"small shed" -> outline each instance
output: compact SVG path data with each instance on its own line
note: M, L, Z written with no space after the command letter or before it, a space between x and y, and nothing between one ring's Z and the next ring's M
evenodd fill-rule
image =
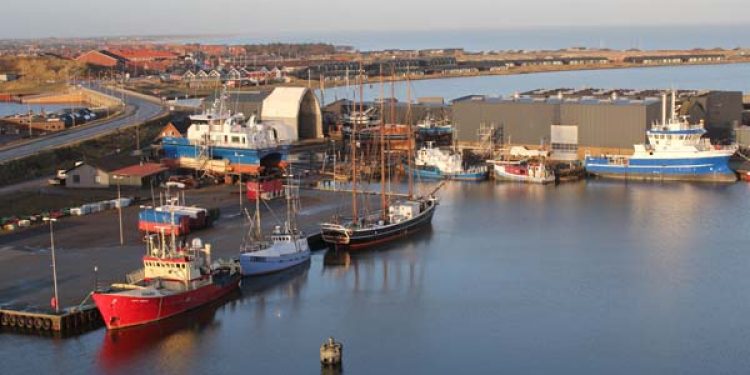
M65 185L68 188L105 188L109 187L109 174L105 170L90 163L86 163L84 162L66 172Z

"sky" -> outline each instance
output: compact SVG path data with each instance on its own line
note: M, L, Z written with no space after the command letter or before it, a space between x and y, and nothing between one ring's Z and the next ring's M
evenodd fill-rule
M396 31L534 28L556 26L627 26L688 24L701 25L741 24L746 20L747 0L512 0L383 0L373 1L351 0L68 0L8 0L3 5L0 38L78 37L134 35L182 35L231 34L256 35L267 38L276 34L301 35L308 33L334 33L352 31Z

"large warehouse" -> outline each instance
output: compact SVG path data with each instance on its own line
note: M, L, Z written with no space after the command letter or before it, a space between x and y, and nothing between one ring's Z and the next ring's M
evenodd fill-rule
M534 146L553 143L551 127L556 124L576 127L579 156L587 152L596 153L630 153L634 144L646 142L645 131L661 119L660 91L597 90L590 89L584 90L556 89L552 90L537 90L509 97L467 96L453 101L453 120L457 127L459 141L468 144L480 141L480 133L485 134L491 126L494 130L495 142ZM716 141L724 141L731 137L732 131L740 122L742 110L742 96L741 92L695 91L679 91L677 101L680 114L690 115L691 121L704 121L711 137Z

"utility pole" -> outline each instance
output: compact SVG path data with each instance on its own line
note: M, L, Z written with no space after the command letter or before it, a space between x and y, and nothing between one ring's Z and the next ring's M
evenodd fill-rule
M42 220L49 222L50 230L50 245L52 261L53 279L53 284L54 296L53 303L55 310L55 312L59 312L59 308L58 287L57 283L56 262L56 258L54 242L54 233L53 224L58 219L46 217Z
M119 221L119 234L120 246L124 245L123 225L122 214L121 186L120 181L124 178L119 175L114 175L113 177L117 182L117 205Z

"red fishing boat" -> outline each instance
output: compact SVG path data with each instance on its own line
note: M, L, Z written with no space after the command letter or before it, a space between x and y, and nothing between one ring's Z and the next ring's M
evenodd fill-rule
M164 235L152 235L148 237L148 252L143 258L144 268L127 275L128 284L114 284L107 290L94 292L93 298L108 329L116 329L149 323L168 318L216 300L238 288L241 276L238 262L211 262L211 246L195 238L189 246L177 247L175 235L168 241Z

